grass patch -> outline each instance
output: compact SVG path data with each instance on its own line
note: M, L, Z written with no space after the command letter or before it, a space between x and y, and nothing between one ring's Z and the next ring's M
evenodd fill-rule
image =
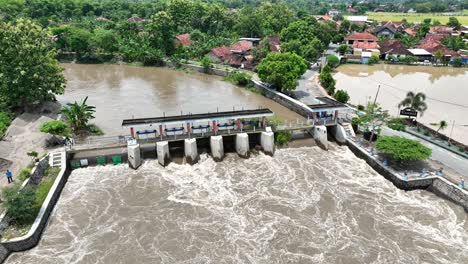
M379 13L373 12L367 12L368 18L373 20L380 21L390 21L399 22L405 18L408 22L412 23L417 22L423 22L425 18L430 18L434 21L435 20L439 21L442 24L446 24L451 16L445 15L441 13L419 13L411 14L405 13L377 12ZM459 13L454 13L453 17L456 17L461 24L468 24L468 16L466 10L462 13L458 12Z
M25 168L21 170L19 174L19 179L22 181L24 181L30 177L31 173L31 169L27 168Z
M3 138L7 129L11 123L12 119L11 114L7 112L0 112L0 140Z
M286 131L281 131L283 132L279 132L275 133L275 143L279 146L283 146L285 145L292 140L292 132Z

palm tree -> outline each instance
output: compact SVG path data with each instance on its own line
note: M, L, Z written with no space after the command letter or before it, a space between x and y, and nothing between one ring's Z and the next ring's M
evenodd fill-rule
M441 120L438 125L437 133L438 132L441 130L444 130L448 125L446 121L445 120Z
M88 124L89 120L94 119L95 107L86 104L88 97L87 97L80 103L76 102L72 103L68 103L62 110L61 113L64 114L72 129L75 132L86 129Z
M409 107L413 110L420 112L422 117L424 112L427 108L427 104L425 102L426 97L425 94L420 92L416 94L412 92L408 92L405 99L397 106L402 107Z

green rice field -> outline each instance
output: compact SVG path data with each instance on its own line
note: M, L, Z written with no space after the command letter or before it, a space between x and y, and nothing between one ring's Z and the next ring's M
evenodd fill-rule
M413 14L403 13L389 13L383 12L385 13L368 12L367 14L368 18L373 20L380 21L393 21L398 22L405 18L409 22L422 22L425 18L430 18L433 20L438 20L440 23L445 24L447 23L450 16L454 16L458 19L460 23L464 25L468 25L468 10L464 10L463 12L459 12L452 15L447 15L440 13L417 13Z

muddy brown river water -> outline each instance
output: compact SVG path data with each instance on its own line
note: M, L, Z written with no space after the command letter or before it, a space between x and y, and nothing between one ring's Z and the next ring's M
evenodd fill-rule
M441 131L443 134L450 135L452 122L455 121L455 125L453 131L453 138L463 143L468 144L468 70L464 68L388 65L383 64L370 66L364 65L355 65L349 64L338 67L338 71L334 76L337 81L336 89L345 89L350 95L352 103L365 105L369 101L373 101L379 84L382 86L378 98L378 102L394 116L398 116L398 104L405 98L407 91L419 92L423 92L427 97L426 101L428 108L424 114L417 119L437 130L437 126L431 126L430 123L438 123L442 120L448 121L449 127Z
M341 264L368 263L468 263L468 215L459 207L426 191L405 192L397 189L344 146L332 145L331 150L325 152L317 147L281 149L272 157L260 154L244 160L230 153L223 162L216 163L204 153L194 166L172 163L166 168L159 166L157 161L147 160L136 172L126 165L84 168L73 171L52 214L38 246L26 252L11 254L6 264L115 264L140 263L187 264L253 263L258 264L283 263L337 263ZM217 78L165 69L107 65L65 65L69 83L65 95L58 98L63 102L90 96L90 103L98 106L96 123L110 134L121 133L120 124L122 118L151 116L180 111L213 111L213 106L228 110L234 105L238 107L263 105L271 108L285 118L296 118L297 115L258 95L228 84Z
M221 111L228 111L246 109L254 109L260 107L270 108L279 118L286 120L293 120L302 119L302 117L286 108L260 95L235 86L225 81L220 77L195 73L187 73L183 71L166 68L117 65L103 65L63 64L67 81L67 85L64 95L58 96L58 100L62 103L80 101L89 95L88 104L96 106L96 119L92 121L103 129L107 136L128 134L128 130L121 129L122 119L151 117L175 115L191 113L201 113Z
M459 264L468 263L468 218L463 209L426 191L405 192L396 188L345 147L335 147L328 152L315 147L279 150L273 158L262 154L244 160L231 153L223 162L217 163L204 154L195 166L173 164L163 169L156 161L148 161L136 171L129 169L127 165L86 168L73 171L52 214L40 244L32 250L11 255L7 264L58 264L177 263L231 263L235 264L244 263L345 263L434 263Z

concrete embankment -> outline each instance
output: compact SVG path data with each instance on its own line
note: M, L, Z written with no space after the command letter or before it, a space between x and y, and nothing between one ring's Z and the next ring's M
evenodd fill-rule
M430 191L439 196L453 202L458 205L462 206L468 214L468 192L460 188L456 185L442 177L436 176L431 176L414 179L406 179L396 171L385 165L367 152L367 151L359 146L354 142L348 139L347 144L350 150L357 156L363 159L376 171L394 184L398 188L406 191L421 189Z
M65 155L63 155L63 159L61 161L61 169L52 186L37 216L28 233L24 236L10 239L2 239L0 243L0 262L3 263L10 253L24 251L33 248L38 244L42 234L47 224L47 222L52 211L69 176L69 171L67 168ZM46 166L47 160L43 160L36 165L36 166L33 170L33 174L37 172L43 174ZM8 221L7 217L3 214L1 222ZM23 186L27 186L26 182Z

